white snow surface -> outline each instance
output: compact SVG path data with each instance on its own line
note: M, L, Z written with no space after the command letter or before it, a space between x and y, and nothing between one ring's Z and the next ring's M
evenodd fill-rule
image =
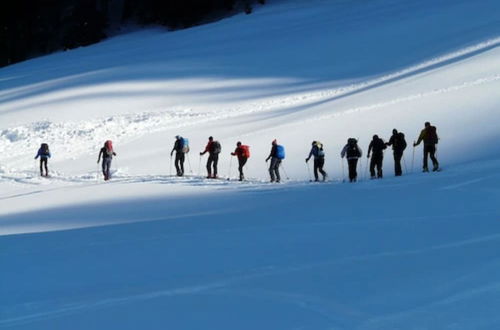
M0 329L485 329L500 329L500 221L500 129L500 2L460 0L378 1L276 0L257 7L253 15L238 15L210 24L175 32L153 29L115 37L99 44L42 57L0 69ZM392 151L385 151L384 180L368 180L366 156L360 161L358 184L345 183L340 152L348 137L357 137L364 154L374 133L388 141L393 127L405 133L409 146L405 151L403 177L393 177ZM440 139L437 156L444 171L421 174L422 146L411 148L426 120L437 126ZM311 183L305 159L314 139L325 145L328 183ZM282 184L269 184L265 159L275 138L287 148ZM219 163L220 180L203 179L206 156L199 158L210 134L220 141L223 149ZM174 177L169 153L178 134L189 138L191 148L185 178ZM114 141L113 180L104 183L96 163L98 150L107 138ZM251 146L251 157L246 168L247 182L236 182L236 159L230 160L237 140ZM51 145L50 178L40 178L34 157L41 142Z

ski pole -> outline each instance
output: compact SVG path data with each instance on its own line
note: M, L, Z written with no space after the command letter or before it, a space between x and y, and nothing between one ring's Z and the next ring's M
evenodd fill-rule
M199 159L198 174L198 176L201 176L201 163L202 157L200 154Z
M287 180L289 180L289 178L287 174L286 170L283 164L283 162L280 163L282 164L280 164L283 169L283 171Z
M366 180L368 176L368 170L369 162L369 158L367 158L366 164L366 168L363 174L363 178Z
M97 162L96 173L96 183L100 182L99 181L99 162Z
M404 154L402 157L404 166L405 168L405 172L408 173L406 161L404 157Z
M170 155L169 168L169 176L172 176L172 155Z
M230 160L230 162L228 172L228 177L227 179L229 182L231 175L232 159L233 159L231 155Z
M308 171L309 181L312 182L312 178L311 174L310 167L309 163L306 161L307 171Z
M413 144L413 149L412 160L411 173L415 172L414 171L414 167L415 151L415 145L414 145ZM414 143L415 144L415 141Z
M362 161L358 161L357 166L359 166L361 174L362 173L363 173ZM362 178L362 175L361 176Z
M342 182L345 183L345 171L343 159L342 157L340 160L341 161L342 173Z

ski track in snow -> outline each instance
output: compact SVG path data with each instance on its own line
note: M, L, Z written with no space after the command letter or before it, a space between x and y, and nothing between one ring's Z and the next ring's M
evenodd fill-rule
M158 112L141 112L134 114L115 115L97 119L77 122L68 121L60 122L42 121L20 126L3 128L0 132L0 151L1 163L9 167L8 173L15 175L25 171L33 165L26 161L33 152L27 153L41 141L55 141L51 143L53 151L57 149L57 154L64 154L67 158L75 159L83 155L90 154L99 149L103 141L111 136L122 143L129 142L147 134L183 127L194 126L255 113L278 111L292 107L301 106L330 101L336 98L350 95L417 74L441 65L497 47L500 43L500 38L495 38L444 56L439 57L388 75L343 87L315 92L276 97L225 107L217 106L217 110L209 110L200 112L189 109L174 108ZM451 92L499 81L500 73L450 86L400 97L387 101L316 116L305 119L306 122L327 120L347 114L378 109L393 105ZM20 178L9 178L19 183L27 183ZM9 176L1 175L0 180L8 180ZM0 168L0 174L7 172L4 168ZM85 178L94 174L85 174Z

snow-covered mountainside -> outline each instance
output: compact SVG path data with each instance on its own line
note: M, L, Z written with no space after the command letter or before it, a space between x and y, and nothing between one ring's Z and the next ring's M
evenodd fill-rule
M211 24L177 32L150 30L120 36L93 46L47 56L0 69L0 329L496 329L500 326L499 309L500 187L500 147L496 142L500 136L500 5L499 1L441 0L404 1L388 0L360 1L276 0L258 8L252 15L239 15ZM366 150L374 133L388 141L393 127L405 133L409 145L403 157L403 177L394 177L392 151L385 151L384 180L368 180ZM437 126L440 139L437 156L444 171L421 174L422 147L411 147L426 120ZM359 183L343 183L347 171L339 156L348 137L356 137L365 154L359 164ZM306 159L313 139L324 143L329 182L312 184ZM204 180L206 156L199 156L211 134L223 144L219 164L220 180ZM274 138L286 147L282 184L269 184L266 159ZM187 177L173 177L170 151L178 134L189 138L191 149L186 163ZM106 139L114 140L113 180L104 183L95 160ZM250 145L251 155L246 170L247 182L236 182L236 160L230 157L237 141ZM50 178L40 177L34 157L42 141L51 145Z

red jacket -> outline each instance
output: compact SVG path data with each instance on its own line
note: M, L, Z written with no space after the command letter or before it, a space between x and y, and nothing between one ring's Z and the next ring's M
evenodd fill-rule
M213 141L209 141L206 146L204 152L203 150L203 154L207 152L209 152L209 154L212 148L212 144L214 143Z

